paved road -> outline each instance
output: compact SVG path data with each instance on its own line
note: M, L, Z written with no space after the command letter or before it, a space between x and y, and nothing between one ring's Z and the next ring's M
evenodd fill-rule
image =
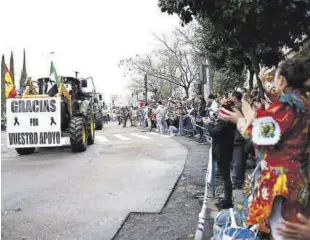
M63 239L67 240L74 239L111 239L117 231L130 212L159 212L163 207L183 169L187 153L186 149L169 137L156 134L144 133L135 128L121 128L112 122L101 131L97 131L96 144L88 148L87 152L76 154L72 153L69 148L53 149L40 149L34 154L30 156L18 156L14 150L8 149L3 144L1 148L2 156L2 239L16 240L27 239ZM2 145L6 137L2 136Z

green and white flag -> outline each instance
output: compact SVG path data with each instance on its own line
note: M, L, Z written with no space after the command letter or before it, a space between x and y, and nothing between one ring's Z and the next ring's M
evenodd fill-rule
M51 62L50 71L50 75L49 77L52 82L53 86L48 90L47 94L50 96L55 96L58 92L58 90L60 86L60 80L58 76L55 68L53 62Z

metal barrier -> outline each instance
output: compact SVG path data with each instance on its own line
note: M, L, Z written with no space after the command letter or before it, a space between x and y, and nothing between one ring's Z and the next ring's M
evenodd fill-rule
M194 134L196 130L195 125L195 119L188 115L184 115L179 117L179 135L183 135L185 133L183 132Z
M206 133L206 139L209 144L210 142L209 156L207 170L205 180L205 188L204 192L202 208L198 216L198 223L195 235L195 240L201 240L203 237L205 221L206 221L207 204L210 197L208 194L209 192L209 188L211 185L212 193L212 198L215 197L215 165L212 156L212 138L208 135Z
M207 170L205 180L205 188L204 192L202 208L199 214L197 227L195 235L195 240L199 240L203 239L204 229L206 219L207 205L209 199L213 199L218 197L218 193L223 191L223 187L221 186L216 187L216 183L215 178L216 166L214 158L213 160L212 147L212 138L208 133L206 125L202 127L198 125L195 123L196 129L197 127L203 129L206 142L210 144L209 155ZM209 194L209 190L211 187L211 197Z
M204 143L208 143L208 138L210 138L210 137L207 131L207 127L205 124L202 126L198 125L196 122L194 117L187 115L185 116L181 116L179 120L179 135L183 135L184 132L190 133L194 135L198 128L203 130L204 141L205 139ZM186 125L186 127L184 127L184 122L182 121L185 121Z

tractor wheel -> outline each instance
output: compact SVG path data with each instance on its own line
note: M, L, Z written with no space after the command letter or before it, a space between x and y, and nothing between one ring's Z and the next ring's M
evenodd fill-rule
M20 155L28 155L34 153L35 149L36 148L15 148L16 152Z
M95 117L95 130L102 130L103 128L103 119L101 114L96 114Z
M85 121L83 117L73 117L70 122L69 128L69 132L71 148L73 152L84 152L87 148L87 130Z
M88 122L88 132L89 130L88 135L87 144L90 145L94 144L95 140L95 127L94 114L91 114L89 119Z

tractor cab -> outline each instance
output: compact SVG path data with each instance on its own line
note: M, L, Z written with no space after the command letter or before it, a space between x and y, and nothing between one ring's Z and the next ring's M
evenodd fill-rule
M72 77L62 77L62 82L67 90L73 101L74 100L84 100L84 94L82 88L82 84L80 80L76 78Z

